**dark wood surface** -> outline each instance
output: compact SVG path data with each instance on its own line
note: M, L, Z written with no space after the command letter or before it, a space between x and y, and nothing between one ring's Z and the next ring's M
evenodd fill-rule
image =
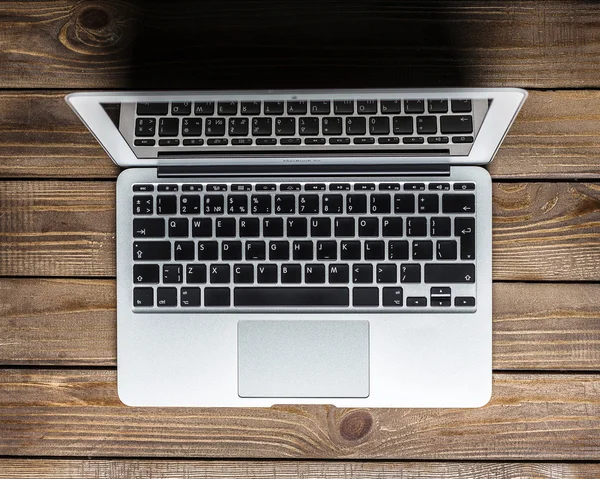
M60 0L0 2L0 478L35 477L142 477L465 478L594 478L600 476L600 72L600 3L591 1L322 1L284 2L249 0L142 2ZM493 177L494 391L490 404L476 410L386 409L347 409L330 406L278 406L268 409L147 409L123 407L116 394L115 247L115 179L119 171L63 101L64 94L78 89L407 87L411 86L518 86L530 89L529 99L489 169Z

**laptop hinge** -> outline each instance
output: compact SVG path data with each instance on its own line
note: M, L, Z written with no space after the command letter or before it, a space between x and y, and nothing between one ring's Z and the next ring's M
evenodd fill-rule
M158 166L158 177L202 177L213 176L217 177L272 176L278 177L295 176L330 176L334 174L346 174L356 176L450 176L450 164L427 164L351 165L329 165L312 165L308 167L304 165L279 165L275 167L267 165L239 165L227 167L211 165L201 166L197 165L179 166Z

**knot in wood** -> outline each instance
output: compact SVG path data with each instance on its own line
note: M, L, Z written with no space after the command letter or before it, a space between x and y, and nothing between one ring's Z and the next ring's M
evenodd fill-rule
M98 30L106 27L109 23L110 19L110 15L104 10L100 8L96 7L89 7L80 12L78 16L78 21L81 26L86 29L94 30Z
M341 421L339 427L339 431L342 438L349 441L356 441L365 437L371 430L373 423L373 417L368 411L360 410L353 411L344 416Z

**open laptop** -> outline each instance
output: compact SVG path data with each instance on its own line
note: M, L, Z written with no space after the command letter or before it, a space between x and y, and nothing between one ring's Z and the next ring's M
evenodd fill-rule
M478 407L490 400L492 383L492 209L490 176L482 166L491 161L527 95L520 89L418 89L410 90L100 92L68 94L67 101L117 165L125 168L117 180L117 288L118 392L124 404L140 406L268 406L285 403L322 403L345 407Z

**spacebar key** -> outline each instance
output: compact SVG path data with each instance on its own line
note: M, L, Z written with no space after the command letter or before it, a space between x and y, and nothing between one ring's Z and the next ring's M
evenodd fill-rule
M234 306L251 306L274 307L278 306L293 307L345 306L349 306L349 289L346 287L340 287L330 288L324 287L320 288L302 287L271 287L267 288L237 287L234 291Z

